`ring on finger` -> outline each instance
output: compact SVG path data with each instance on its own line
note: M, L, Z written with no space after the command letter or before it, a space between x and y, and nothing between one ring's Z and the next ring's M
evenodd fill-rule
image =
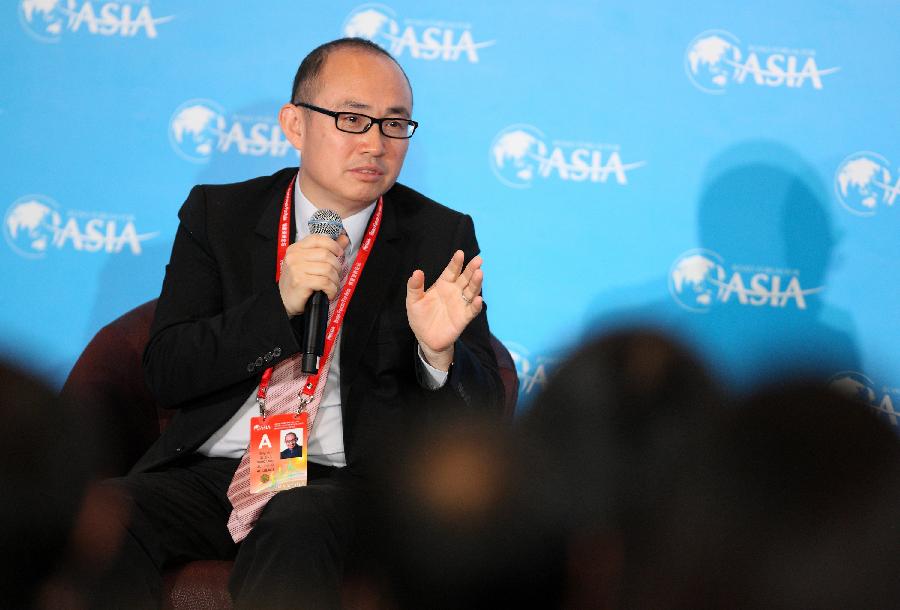
M472 303L472 299L468 298L465 294L463 290L461 293L461 295L462 299L467 303L465 304L470 304Z

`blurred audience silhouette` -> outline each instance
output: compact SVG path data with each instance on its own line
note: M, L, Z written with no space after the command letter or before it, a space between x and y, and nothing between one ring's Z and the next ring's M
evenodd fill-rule
M671 494L656 505L647 538L653 542L640 560L645 585L629 602L634 608L687 609L724 608L755 609L900 608L900 526L900 445L894 429L870 409L819 384L799 381L760 391L731 410L721 412L677 470Z
M554 608L562 594L564 547L558 531L550 527L533 484L541 467L541 455L529 454L515 436L510 423L480 417L473 413L454 413L442 419L422 422L405 454L387 457L384 464L371 530L374 536L367 548L372 551L366 573L374 578L377 603L364 607L375 608L484 609L510 607Z
M388 460L378 532L377 578L369 608L496 608L501 607L641 609L768 608L900 608L900 585L892 573L900 563L900 448L895 430L870 409L817 383L791 379L747 397L727 393L689 349L652 330L624 330L589 341L567 356L529 410L512 426L460 417L432 423L405 470L393 469Z
M4 498L0 505L0 544L4 569L0 584L0 608L51 607L49 599L60 599L67 585L65 575L71 555L73 535L92 467L88 452L90 444L87 428L67 403L63 402L41 381L5 363L0 363L0 397L3 421L0 427L0 445L3 449L3 458L0 464L0 485Z
M634 328L595 338L576 349L563 361L529 410L512 423L449 410L443 419L422 419L417 430L397 431L398 438L383 438L384 456L374 502L359 509L370 517L360 535L358 560L345 587L344 605L359 610L522 608L687 609L900 608L900 525L900 443L895 428L870 408L810 381L786 381L748 396L731 396L688 349L659 332ZM12 608L83 608L83 594L118 542L99 537L102 520L122 517L120 508L91 483L109 468L108 443L92 441L93 416L54 395L37 380L0 365L4 409L2 481L2 545L9 578L3 579L0 606Z
M521 422L521 433L527 437L546 464L547 478L541 485L547 514L568 539L566 607L618 607L627 589L633 586L633 557L644 552L644 524L659 495L666 493L674 461L687 450L696 434L716 412L727 408L725 396L702 364L686 349L655 330L623 330L591 340L567 357Z

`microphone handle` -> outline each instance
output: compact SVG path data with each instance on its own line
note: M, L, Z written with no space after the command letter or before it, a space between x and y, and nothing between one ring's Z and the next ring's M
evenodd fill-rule
M326 293L320 291L314 291L305 307L304 316L301 367L302 372L308 374L314 374L318 373L319 358L323 354L328 321L329 303Z

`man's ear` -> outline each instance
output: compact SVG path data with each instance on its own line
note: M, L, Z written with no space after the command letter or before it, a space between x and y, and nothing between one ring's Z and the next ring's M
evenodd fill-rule
M303 137L303 123L300 108L292 104L288 103L281 107L278 117L282 131L287 139L297 151L302 151Z

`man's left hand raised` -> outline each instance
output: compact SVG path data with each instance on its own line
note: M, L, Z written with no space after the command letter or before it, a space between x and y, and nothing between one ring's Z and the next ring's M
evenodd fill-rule
M481 312L483 305L481 294L483 275L481 268L483 261L480 255L475 256L463 270L464 252L458 249L433 285L426 290L424 273L420 270L414 271L407 283L406 307L409 324L418 341L427 362L436 369L448 371L454 356L454 343L469 323Z

